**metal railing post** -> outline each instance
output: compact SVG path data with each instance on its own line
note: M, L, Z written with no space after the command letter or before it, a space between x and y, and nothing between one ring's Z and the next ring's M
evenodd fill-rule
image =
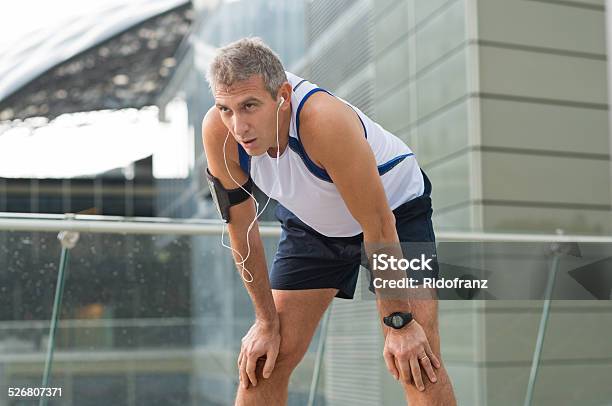
M58 274L56 286L50 326L48 345L42 382L42 388L48 387L52 366L55 343L55 337L64 288L65 272L69 259L70 250L75 246L79 238L79 233L72 231L61 231L58 236L62 247ZM39 406L46 406L49 398L43 394L39 400ZM66 215L67 220L74 218L74 215Z
M307 406L314 406L318 385L324 352L329 322L331 315L332 302L329 307L325 314L322 322L321 329L317 347L317 352L309 394Z
M536 343L532 360L529 379L524 402L524 406L531 406L536 382L547 325L550 313L551 300L561 255L559 243L553 243L550 250L553 254L551 268L548 277L545 293L543 306L537 334Z

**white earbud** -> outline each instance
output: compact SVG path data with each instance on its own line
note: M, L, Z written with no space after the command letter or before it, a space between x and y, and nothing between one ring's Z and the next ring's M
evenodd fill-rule
M280 99L279 106L283 104L285 101L284 97L281 96Z

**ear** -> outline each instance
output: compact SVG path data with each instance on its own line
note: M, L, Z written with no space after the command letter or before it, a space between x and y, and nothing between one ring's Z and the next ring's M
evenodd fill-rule
M286 110L290 108L290 103L292 91L292 87L290 83L288 82L284 82L279 89L277 96L277 100L281 101L280 100L281 96L284 100L284 104L283 102L280 108L282 111Z

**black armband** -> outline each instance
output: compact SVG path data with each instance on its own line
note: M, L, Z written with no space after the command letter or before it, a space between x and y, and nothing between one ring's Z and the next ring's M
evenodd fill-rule
M250 176L245 184L243 184L241 188L229 189L225 189L219 180L210 173L207 167L206 170L207 180L213 200L219 214L225 223L229 223L230 219L230 212L229 210L231 206L238 204L249 198L249 193L252 193L253 182Z

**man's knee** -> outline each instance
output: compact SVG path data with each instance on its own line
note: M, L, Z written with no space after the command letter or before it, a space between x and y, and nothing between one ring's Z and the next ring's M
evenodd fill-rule
M298 336L292 333L281 335L281 342L275 366L275 371L276 369L290 375L303 358L311 341Z

